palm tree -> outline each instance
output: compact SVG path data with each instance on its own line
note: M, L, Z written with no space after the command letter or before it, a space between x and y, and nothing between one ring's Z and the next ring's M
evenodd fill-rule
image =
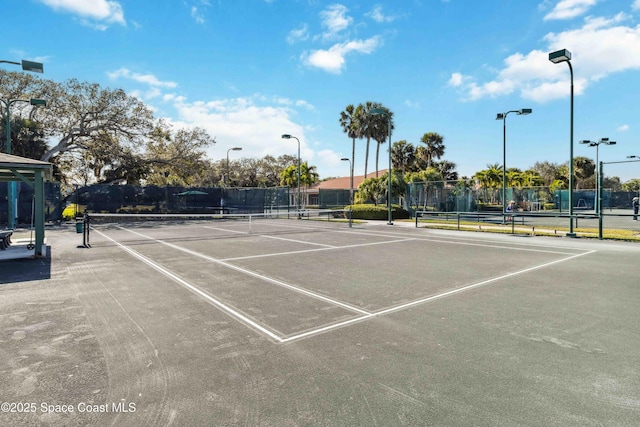
M281 171L280 176L280 184L284 186L293 187L297 186L297 166L291 165Z
M362 138L366 138L367 142L366 144L364 178L366 178L367 174L370 141L375 131L374 126L376 116L372 116L369 111L374 108L379 108L379 104L369 101L368 100L364 105L360 103L356 109L356 120L359 122L360 134Z
M311 186L319 181L319 176L316 166L309 166L307 162L302 162L300 169L300 175L301 185L305 185L307 187Z
M353 188L353 181L355 157L355 138L361 138L362 130L356 112L357 111L353 104L349 104L340 114L339 123L345 133L349 136L347 137L352 138L352 150L350 170L350 188Z
M458 173L455 171L456 165L454 162L445 160L438 162L434 162L433 166L439 171L442 176L444 181L454 181L458 180Z
M479 171L474 174L473 178L477 179L481 187L487 189L500 188L502 185L502 167L500 164L496 163L487 165L487 169ZM496 202L496 198L497 194L493 192L489 195L492 203Z
M428 132L423 135L420 141L426 146L424 152L427 158L425 159L427 162L427 167L431 167L431 163L434 158L439 159L444 155L445 148L444 143L444 137L437 133L433 132Z
M387 115L380 114L373 117L373 126L371 136L377 142L376 153L376 177L378 177L379 165L379 157L380 145L386 143L389 133L389 124L391 127L392 132L394 128L393 117L393 112L380 104L374 103L374 108L381 108L386 111Z
M391 154L392 158L392 167L395 169L401 169L403 176L407 171L407 169L412 169L415 161L415 149L413 144L409 143L405 140L401 140L393 143L392 148Z

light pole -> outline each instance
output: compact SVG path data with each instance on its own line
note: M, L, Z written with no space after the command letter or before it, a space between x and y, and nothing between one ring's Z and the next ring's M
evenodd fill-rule
M227 178L225 184L227 184L228 185L230 181L230 177L229 160L229 152L232 151L241 151L242 149L242 147L234 147L227 150L227 164L226 162L227 170Z
M11 139L10 108L11 105L18 102L26 102L33 106L46 106L46 101L42 99L31 98L30 100L22 99L0 99L0 103L4 104L5 112L6 150L6 154L12 154ZM8 182L8 195L7 199L8 205L8 228L11 229L15 228L15 219L16 215L15 208L15 181ZM8 62L6 61L0 61L1 62Z
M13 229L15 226L15 213L14 204L15 182L13 181L8 183L8 228ZM16 65L21 65L23 71L28 71L32 72L43 73L43 64L41 63L27 60L22 60L19 62L4 60L0 60L0 63L4 63ZM10 127L10 106L13 102L22 101L20 100L9 100L1 100L4 104L6 108L6 116L7 154L11 154ZM31 105L46 105L45 100L32 99L25 102L31 102Z
M349 162L350 170L350 203L349 226L351 229L352 225L352 221L353 193L353 170L352 163L351 159L347 158L341 158L341 161L347 161Z
M609 138L602 138L596 142L588 140L584 140L580 141L580 144L587 144L591 147L596 147L596 170L595 174L596 178L595 199L594 208L595 213L598 214L601 208L600 204L600 200L599 196L601 191L599 183L599 165L598 161L599 144L611 145L615 145L617 143L614 141L610 141Z
M298 169L297 178L297 188L298 186L297 193L297 202L298 218L300 218L301 203L300 188L300 176L301 172L300 167L301 167L300 156L300 140L296 137L289 134L283 134L282 137L284 139L289 139L293 138L297 140L298 144L297 168Z
M503 214L503 224L505 219L506 207L506 118L509 113L515 113L518 115L527 115L532 113L532 109L528 108L524 108L519 110L511 110L504 113L498 113L496 119L497 120L503 120L503 161L502 170L503 168L502 179L503 183L502 188Z
M388 225L393 225L392 210L391 202L392 192L392 171L391 148L391 116L390 112L386 109L382 108L374 108L369 111L369 114L374 115L383 115L387 117L388 129L388 139L389 137L388 145L389 160L388 171L388 193L387 197L388 213Z
M574 203L573 188L574 190L574 174L573 147L574 97L574 85L573 68L571 62L571 52L565 49L549 53L549 59L552 63L557 64L565 61L569 66L571 82L570 89L570 155L569 166L570 170L569 183L569 212L570 220L568 237L575 237L573 221Z
M625 158L629 159L640 159L640 156L636 155L630 155ZM640 186L638 189L638 195L640 198Z

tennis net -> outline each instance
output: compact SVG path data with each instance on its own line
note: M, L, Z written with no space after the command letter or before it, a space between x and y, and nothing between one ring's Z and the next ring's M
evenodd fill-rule
M245 214L222 213L216 214L172 214L138 213L133 214L87 213L84 218L83 244L89 246L90 230L128 240L147 236L170 239L184 239L207 238L211 239L253 234L281 234L320 231L330 228L338 228L348 226L348 221L343 210L308 210L296 211L272 211L267 213Z

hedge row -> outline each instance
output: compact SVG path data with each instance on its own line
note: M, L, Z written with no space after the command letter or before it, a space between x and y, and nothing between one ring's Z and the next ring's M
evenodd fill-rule
M384 220L388 219L388 210L387 206L366 204L360 204L356 205L348 206L344 208L346 217L349 218L349 212L352 212L353 219L372 220ZM392 219L406 219L410 218L409 212L398 205L392 205Z

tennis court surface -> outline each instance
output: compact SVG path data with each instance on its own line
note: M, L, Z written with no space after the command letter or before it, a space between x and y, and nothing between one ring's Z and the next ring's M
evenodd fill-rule
M523 237L432 230L372 223L348 225L331 217L308 219L256 216L242 221L176 218L172 221L97 218L91 223L90 248L79 248L82 238L71 227L47 230L52 256L48 259L0 262L1 398L12 410L0 412L0 423L7 425L107 425L392 426L637 425L640 418L640 288L639 245L566 238Z

